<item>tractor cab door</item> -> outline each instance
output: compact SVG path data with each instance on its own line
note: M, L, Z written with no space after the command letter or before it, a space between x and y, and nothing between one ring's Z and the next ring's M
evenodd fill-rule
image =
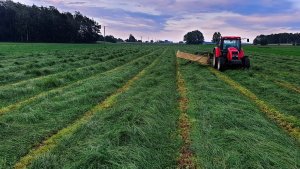
M226 44L224 44L224 39L221 39L219 43L219 47L221 51L223 57L224 55L224 57L227 56L228 49L227 51L228 47L227 48Z
M222 41L224 40L220 39L217 44L217 45L222 51L223 44L222 46Z

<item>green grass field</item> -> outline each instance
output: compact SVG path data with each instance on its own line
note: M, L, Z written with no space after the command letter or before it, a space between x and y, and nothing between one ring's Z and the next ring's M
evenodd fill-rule
M209 67L176 58L177 50L192 53L203 51L211 51L213 46L108 44L34 44L0 43L0 168L34 168L38 169L81 168L184 168L190 167L215 169L222 168L271 168L294 169L300 168L300 47L286 46L245 46L246 54L250 56L252 66L249 70L233 68L220 73Z

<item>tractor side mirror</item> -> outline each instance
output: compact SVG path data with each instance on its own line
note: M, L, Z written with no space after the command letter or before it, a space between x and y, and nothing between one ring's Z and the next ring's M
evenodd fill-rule
M248 44L250 42L248 38L247 40Z

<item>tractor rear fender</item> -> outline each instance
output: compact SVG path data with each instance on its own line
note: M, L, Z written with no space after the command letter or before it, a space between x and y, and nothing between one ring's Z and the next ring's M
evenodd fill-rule
M217 58L221 56L221 51L219 47L215 47L214 49L214 53Z
M239 53L239 57L238 55L239 59L240 59L244 58L245 54L243 49L241 49Z

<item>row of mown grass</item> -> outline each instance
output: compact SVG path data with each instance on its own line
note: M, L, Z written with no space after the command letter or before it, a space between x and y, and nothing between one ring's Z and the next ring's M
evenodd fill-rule
M287 115L291 115L297 117L300 125L300 97L299 93L300 77L299 73L300 67L300 56L299 58L300 47L290 46L270 46L266 47L256 46L245 46L246 55L250 55L251 64L251 68L247 70L232 68L228 68L224 73L231 78L247 88L261 99L267 103L272 107ZM214 46L206 45L201 46L190 46L185 50L191 53L198 51L203 51Z
M178 128L179 119L178 102L181 96L177 95L175 57L175 50L165 50L161 46L156 46L156 51L152 52L154 46L144 46L140 49L137 45L121 45L117 46L101 46L108 51L117 51L112 56L118 55L118 47L141 51L128 55L121 55L72 72L68 71L22 82L6 86L1 89L7 91L5 97L9 99L9 93L13 96L8 105L35 95L40 96L29 102L25 102L21 107L0 116L0 168L11 168L17 163L17 167L21 168L30 164L29 168L174 168L179 167L181 148L184 142L180 144ZM179 69L186 86L188 104L186 108L190 123L188 127L191 131L188 141L188 153L195 154L196 159L191 159L201 168L300 168L300 151L299 144L271 121L265 115L252 100L245 97L241 93L225 83L205 67L185 61L180 60ZM265 74L254 69L249 70L230 70L221 75L230 77L248 88L246 84L241 83L245 81L259 88L266 82L276 90L274 81L264 81L255 76L258 74L262 76ZM39 44L37 48L36 54L44 50L50 53L57 53L77 47L83 50L95 50L95 46L68 45L63 48L50 46L48 50L44 44ZM199 46L182 46L178 45L171 48L194 53ZM12 58L22 58L17 45L16 54ZM259 97L265 99L263 94L252 89ZM0 51L0 58L4 56L7 51ZM277 90L291 92L280 86ZM283 97L279 95L273 98L276 105L276 99ZM211 46L205 46L202 50L208 50ZM259 61L254 59L255 65ZM33 53L29 50L24 53ZM253 77L249 75L252 70Z
M120 46L115 46L113 51L112 48L108 48L98 47L96 45L94 49L83 49L80 51L76 50L78 49L62 51L51 54L41 51L35 55L35 57L30 58L18 59L10 60L6 62L1 60L2 69L0 65L0 84L7 84L36 77L55 74L56 73L70 71L77 68L86 66L101 62L107 60L123 56L127 54L133 54L139 51L139 47L135 47L127 49ZM6 57L9 57L15 53L13 52ZM8 62L9 63L14 64L9 66Z
M11 85L0 87L0 101L1 99L0 106L2 107L0 110L0 114L2 114L6 111L7 107L12 107L12 104L17 104L27 99L29 99L41 93L49 92L49 90L53 89L57 90L80 82L83 80L88 78L92 76L96 76L98 74L117 67L129 62L140 57L144 57L146 55L150 53L150 49L133 54L129 54L122 57L119 57L106 61L93 65L82 68L74 69L76 70L64 72L48 76L45 76L38 78L27 80Z
M176 161L179 144L176 130L177 130L178 113L176 77L174 51L169 49L161 58L157 65L147 71L143 77L135 83L132 86L128 91L120 95L117 99L114 106L108 109L100 111L89 122L83 126L73 135L60 141L58 145L54 150L43 155L33 162L31 168L129 168L176 168Z
M45 43L0 43L0 47L1 49L0 54L0 58L5 61L6 60L23 59L25 60L30 59L34 59L38 56L44 56L45 53L52 55L62 54L66 52L70 52L75 51L73 52L87 51L91 50L92 51L98 48L103 50L118 47L118 45L110 45L88 44L59 44L51 43L53 44ZM121 47L125 47L125 48L129 45L121 45Z
M300 82L300 77L299 73L300 67L300 59L299 55L300 49L299 47L273 47L265 48L253 47L248 49L254 52L254 56L252 57L253 67L248 71L240 71L234 72L231 70L226 71L226 74L241 84L248 88L262 99L267 102L268 102L280 111L288 115L292 115L298 117L300 124L300 97L299 93L295 89L299 88Z
M300 59L299 57L300 47L288 46L290 47L267 47L263 48L255 46L244 47L251 56L252 63L254 63L252 69L255 73L269 77L271 81L272 80L286 81L297 86L300 86L300 78L298 74L299 68Z
M76 72L74 72L70 74L69 73L67 77L64 77L64 80L73 80L73 82L68 83L60 87L56 87L56 85L54 89L49 90L49 88L43 88L42 89L43 86L35 84L33 85L29 85L30 89L39 89L43 91L31 97L21 100L19 100L15 103L13 103L5 107L0 108L0 115L14 111L24 106L25 105L29 104L34 101L44 97L48 95L61 93L62 92L66 89L71 88L75 86L77 86L87 81L108 71L109 70L104 70L100 71L96 69L85 69L85 71L84 72L80 71L80 73ZM151 52L153 53L146 54L137 58L133 57L128 57L125 59L135 58L132 60L131 60L125 64L120 66L115 67L113 66L117 65L121 63L116 61L109 65L109 67L106 66L107 63L103 63L105 69L111 69L116 70L121 68L145 57L149 55L151 55L155 53L156 52ZM42 81L41 80L42 84L47 84L47 86L46 87L50 86L49 85L48 81ZM77 78L81 77L78 75L80 75L85 78L79 79ZM55 80L60 80L57 76ZM120 60L124 61L124 58ZM74 77L70 76L72 75L76 76ZM13 94L17 94L19 93L15 93ZM9 99L5 100L8 101ZM8 91L10 90L5 90ZM37 91L32 91L35 92ZM34 93L29 93L32 94ZM26 97L28 96L23 96Z
M299 58L300 47L295 47L291 46L287 47L274 46L266 47L252 46L248 46L244 49L248 50L248 53L254 53L251 57L252 67L248 71L242 70L235 70L229 69L224 73L239 83L247 88L263 100L268 103L276 109L285 114L294 116L298 118L300 125L300 96L296 89L300 86L300 77L299 73L300 67L300 56Z
M145 73L146 71L156 65L159 60L158 56L152 63L137 74L132 78L125 83L122 87L116 90L113 94L108 97L103 101L99 103L88 111L80 118L73 122L71 124L64 128L60 130L55 134L45 140L38 146L30 151L26 156L22 157L18 163L17 162L14 168L19 169L26 168L34 160L45 153L50 151L54 148L55 148L59 141L70 136L76 132L78 128L90 121L97 112L108 108L113 106L115 104L116 100L117 97L124 92L125 92L130 89L130 88L134 82L141 78Z
M206 68L196 63L190 63L185 61L181 61L180 69L186 82L188 90L189 103L188 113L191 118L193 128L192 132L193 148L198 158L199 165L205 168L296 168L300 168L299 154L300 150L299 145L293 138L288 136L285 132L274 124L273 121L269 121L253 102L243 96L237 91L219 79Z
M10 167L22 156L28 153L28 151L38 145L41 141L50 136L82 116L85 112L103 100L114 92L124 84L138 72L151 63L163 50L159 48L156 52L131 63L110 71L88 79L79 84L73 86L62 91L50 94L40 98L29 104L15 111L3 115L0 119L0 136L1 134L0 143L0 166L6 167Z
M99 60L104 56L109 55L108 51L102 48L95 48L94 50L90 51L84 51L86 50L78 51L74 50L57 52L58 53L43 53L41 50L41 53L35 54L29 54L35 56L31 58L27 55L27 57L20 59L8 59L1 61L2 67L0 68L1 72L1 73L6 72L18 72L26 70L26 69L41 68L41 67L46 68L59 67L57 66L64 65L71 66L75 64L82 64L87 63L94 60L95 61ZM14 53L13 51L11 54L6 57L10 58ZM121 50L119 49L115 49L119 52L121 52ZM82 62L84 63L79 63ZM66 65L69 64L71 65Z
M280 85L276 80L272 80L269 78L260 77L260 73L257 73L252 70L229 70L224 73L239 83L247 88L254 93L263 100L271 105L275 108L287 115L290 115L298 117L300 125L300 94L297 92L285 86ZM276 79L273 75L271 79Z
M252 65L252 71L253 69L252 75L255 73L259 73L270 76L277 80L281 80L293 83L298 87L300 84L299 69L299 65L300 59L299 57L300 47L296 46L268 46L264 47L258 46L246 45L243 46L246 55L250 56L251 61ZM176 47L180 50L193 54L197 52L203 52L205 51L212 52L215 45L194 45L184 46L183 45Z

